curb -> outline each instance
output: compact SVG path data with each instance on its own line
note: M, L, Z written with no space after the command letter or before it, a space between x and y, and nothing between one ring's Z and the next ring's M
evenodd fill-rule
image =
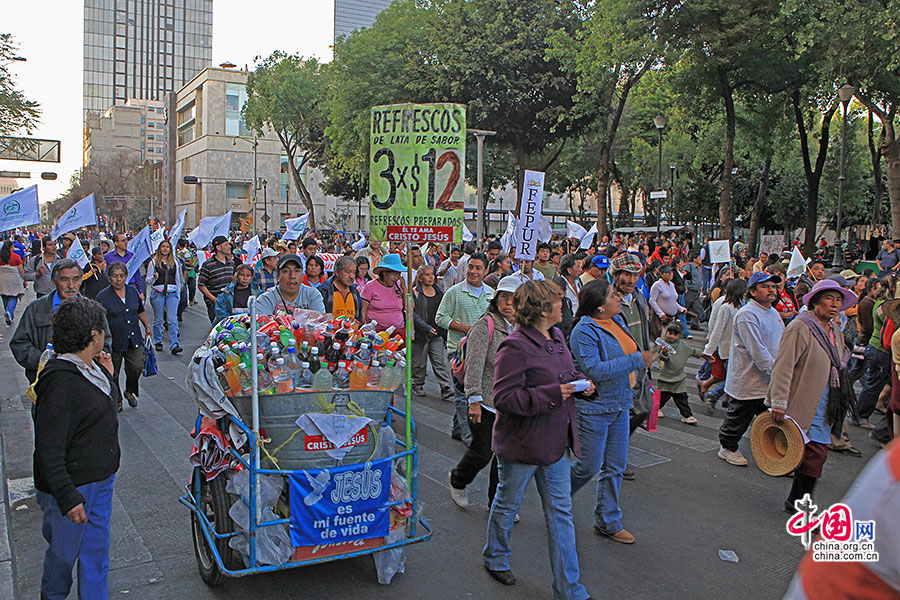
M2 508L0 515L0 598L8 598L12 600L18 600L19 596L16 583L17 579L17 573L12 541L10 515L9 497L5 466L5 456L3 450L2 433L0 433L0 491L3 497Z

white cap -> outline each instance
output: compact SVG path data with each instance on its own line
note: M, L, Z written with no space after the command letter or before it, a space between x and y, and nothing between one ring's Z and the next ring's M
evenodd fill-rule
M284 359L280 357L276 359L276 364L281 365L285 364L284 363Z
M338 364L338 368L342 369L346 369L346 362L342 361L339 361Z
M301 367L304 368L309 368L309 362L304 361L302 362L301 363Z

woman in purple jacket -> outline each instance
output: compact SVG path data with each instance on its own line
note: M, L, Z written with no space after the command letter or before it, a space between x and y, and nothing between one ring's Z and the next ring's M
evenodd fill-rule
M499 483L491 508L483 557L484 564L490 575L505 585L514 585L515 579L509 565L511 531L528 482L534 478L543 505L547 527L555 600L584 600L590 596L581 582L576 550L571 498L570 464L565 452L570 448L579 456L575 403L576 386L573 382L583 377L576 369L562 333L554 324L562 320L562 291L552 282L528 281L513 295L516 329L501 344L496 355L493 400L497 413L493 431L493 449L498 459ZM593 396L594 388L592 382L582 395Z

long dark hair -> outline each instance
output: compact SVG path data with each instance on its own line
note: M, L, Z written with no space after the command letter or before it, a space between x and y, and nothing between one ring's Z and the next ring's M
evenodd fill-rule
M8 240L4 242L0 248L0 263L8 264L10 260L12 252L12 241Z
M579 307L574 317L576 321L585 316L592 316L597 310L605 304L609 294L610 284L608 280L604 278L600 278L591 281L584 285L578 297Z
M725 289L725 303L730 304L737 308L740 308L747 291L747 283L745 280L738 278L734 278L727 281Z

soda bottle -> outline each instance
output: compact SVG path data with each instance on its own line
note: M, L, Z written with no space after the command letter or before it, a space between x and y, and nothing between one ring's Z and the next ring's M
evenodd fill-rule
M385 330L377 333L378 337L380 337L383 343L387 342L395 330L395 326L390 326Z
M289 344L289 340L295 339L293 333L283 326L279 328L280 334L279 332L280 342L282 347L287 348Z
M220 386L226 396L233 396L234 394L227 379L226 372L224 366L220 366L215 369Z
M367 375L364 366L361 362L356 362L354 365L349 377L349 387L351 390L366 389L367 385Z
M292 373L284 367L284 358L277 358L278 370L273 376L277 393L288 393L293 391L293 382Z
M250 365L251 360L250 345L246 343L242 343L238 345L237 351L240 358L240 362L245 362Z
M275 385L273 377L265 370L263 363L258 363L257 368L258 371L257 376L258 394L262 395L271 395L275 393Z
M363 363L368 363L372 353L367 342L361 342L358 351L356 352L356 356L357 360Z
M347 369L347 363L340 360L334 373L334 387L337 389L348 389L350 375Z
M244 341L248 339L250 334L246 327L245 327L240 323L235 323L230 326L230 331L233 339L237 341Z
M300 365L301 361L298 359L295 347L289 347L287 353L287 354L284 358L284 368L290 373L292 377L295 375L296 371L300 369Z
M396 371L394 363L392 361L388 361L382 373L380 387L387 389L392 389L397 386L396 379Z
M266 364L269 371L273 376L282 368L284 368L279 365L278 360L282 360L281 365L283 365L283 360L280 354L276 349L269 357Z
M316 337L312 327L308 327L302 337L302 341L306 343L308 348L313 347L316 343Z
M333 371L337 364L341 359L340 343L334 342L324 356L325 359L329 366L329 370Z
M367 372L367 383L368 387L380 388L381 386L382 373L377 360L373 360Z
M342 352L343 360L349 364L351 364L354 358L354 354L356 350L354 343L348 341L345 345Z
M240 363L238 370L239 381L242 395L250 395L252 392L252 378L249 369L249 365L246 363Z
M239 371L236 366L236 363L229 361L222 367L226 383L223 387L223 390L228 390L234 395L240 394L242 388Z
M332 389L334 383L332 375L327 367L327 363L323 361L320 365L320 367L313 376L312 383L312 389L317 390L328 390Z
M230 345L224 343L219 346L219 350L224 354L226 361L231 361L237 364L242 361L238 354L234 352Z
M317 346L313 346L310 351L309 358L308 362L310 363L310 371L314 374L319 370L320 364L319 350Z
M296 390L309 389L311 385L312 375L309 363L305 361L300 363L300 369L295 373L294 382L294 389Z
M48 343L45 348L40 357L39 360L38 372L40 372L51 358L55 357L55 353L53 347L51 343Z

